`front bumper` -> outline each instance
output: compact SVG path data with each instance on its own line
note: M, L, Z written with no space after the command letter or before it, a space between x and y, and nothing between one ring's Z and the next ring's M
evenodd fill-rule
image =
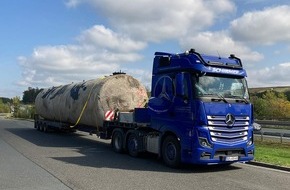
M206 148L200 147L191 151L189 150L183 150L182 153L182 160L184 163L197 164L224 164L236 162L246 162L250 161L254 159L254 145L248 146L247 146L245 142L243 145L235 145L231 146L221 145L216 144L213 148Z

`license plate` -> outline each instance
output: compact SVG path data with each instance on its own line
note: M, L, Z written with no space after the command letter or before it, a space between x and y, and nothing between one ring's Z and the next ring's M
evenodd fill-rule
M225 161L237 161L238 160L238 156L227 156L225 159Z

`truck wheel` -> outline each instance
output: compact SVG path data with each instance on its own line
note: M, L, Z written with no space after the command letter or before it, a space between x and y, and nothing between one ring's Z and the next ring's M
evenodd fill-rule
M122 131L118 130L113 133L112 142L113 150L118 153L122 153L124 151L123 149L124 133Z
M129 137L127 141L127 148L129 155L133 157L137 157L139 153L138 150L138 138L136 134L135 133L131 133L129 136Z
M172 136L167 136L163 142L162 147L162 155L164 163L168 166L174 168L176 168L180 166L181 158L181 151L180 144L176 137Z

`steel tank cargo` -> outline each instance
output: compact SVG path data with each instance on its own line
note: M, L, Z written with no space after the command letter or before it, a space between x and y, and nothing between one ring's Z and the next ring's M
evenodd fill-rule
M56 87L45 89L38 94L35 101L36 113L46 119L65 123L69 123L73 125L77 123L95 127L101 127L103 123L105 113L111 110L130 111L134 109L134 108L143 107L148 100L148 98L145 87L137 80L131 76L124 74L117 74L115 75L109 76L102 79L95 79L78 83L74 83Z

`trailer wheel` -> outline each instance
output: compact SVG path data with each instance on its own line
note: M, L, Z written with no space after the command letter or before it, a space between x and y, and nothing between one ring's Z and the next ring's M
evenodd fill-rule
M43 124L39 125L39 131L43 132L41 131L43 131L43 126L46 124L42 123Z
M130 132L129 137L127 141L127 148L129 155L133 157L137 157L139 155L138 148L138 138L136 134L135 133L131 133Z
M47 133L48 131L48 127L45 123L43 127L43 132Z
M113 132L112 142L113 150L118 153L122 153L124 151L123 146L124 139L124 135L123 131L119 130L115 130L117 131Z
M162 147L162 155L164 163L168 166L174 168L176 168L180 166L181 158L181 151L180 144L176 137L172 136L167 136L163 142Z
M36 128L39 132L40 129L40 125L42 124L38 123L37 123Z

